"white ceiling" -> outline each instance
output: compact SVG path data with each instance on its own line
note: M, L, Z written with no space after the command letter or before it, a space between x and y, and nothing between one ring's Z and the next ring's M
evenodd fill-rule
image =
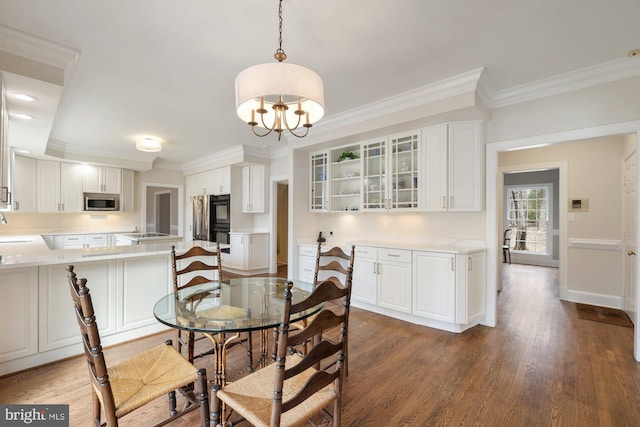
M249 127L238 119L234 111L234 79L239 71L256 63L272 62L277 43L277 0L132 0L0 0L0 24L80 52L77 61L67 76L57 114L40 128L50 129L49 141L25 130L39 121L26 125L10 117L10 144L42 155L47 145L77 158L84 156L122 161L153 161L154 167L180 168L184 163L240 144L256 147L283 145L272 135L263 139L253 136ZM495 90L502 90L626 57L630 50L640 48L640 2L636 0L348 0L285 0L283 6L283 47L288 56L288 62L302 64L316 71L325 81L326 118L335 117L354 108L482 67ZM160 154L136 152L134 141L140 135L153 135L166 141ZM11 100L8 105L10 112L30 108ZM8 93L18 77L4 80Z

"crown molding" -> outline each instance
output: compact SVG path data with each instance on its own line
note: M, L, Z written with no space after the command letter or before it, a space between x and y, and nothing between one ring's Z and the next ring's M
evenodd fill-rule
M455 76L386 98L331 116L314 126L314 132L319 133L341 128L345 126L374 118L399 112L476 90L479 81L484 71L484 66Z
M188 162L182 164L182 170L185 175L189 175L217 168L226 166L244 161L244 146L240 145L224 150L220 151L210 155Z
M486 104L493 109L546 97L589 87L613 81L640 75L640 58L636 57L631 58L627 57L559 75L507 89L495 91Z
M0 25L0 50L38 62L63 69L66 83L80 55L80 51L44 39L39 37L16 30L6 26Z

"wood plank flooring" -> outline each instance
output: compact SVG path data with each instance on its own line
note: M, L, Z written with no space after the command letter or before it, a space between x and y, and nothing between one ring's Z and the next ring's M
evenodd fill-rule
M633 329L578 318L574 304L558 301L557 269L505 264L505 285L498 297L498 327L477 326L460 335L414 325L358 309L351 310L349 375L344 388L343 426L640 426L640 365L633 358ZM0 403L69 403L72 426L90 426L90 407L89 386L85 363L80 357L67 360L0 379ZM114 363L130 354L175 336L170 331L107 349L108 363ZM166 402L158 401L141 413L124 417L122 426L145 426L164 415ZM246 358L244 352L232 350L229 355L230 376L243 374ZM172 424L177 426L198 425L196 412ZM327 420L319 418L319 425L329 425Z

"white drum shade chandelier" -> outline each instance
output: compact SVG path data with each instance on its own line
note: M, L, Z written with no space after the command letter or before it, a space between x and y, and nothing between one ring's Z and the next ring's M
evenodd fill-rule
M240 72L235 81L236 109L238 116L242 120L250 125L254 134L260 137L268 136L271 132L277 132L279 141L283 132L288 130L292 135L301 138L306 136L312 125L324 116L324 99L323 82L320 76L313 71L300 65L283 63L287 56L282 48L282 0L279 0L279 47L274 55L277 63L266 63L252 66ZM263 128L265 132L260 132L255 128Z

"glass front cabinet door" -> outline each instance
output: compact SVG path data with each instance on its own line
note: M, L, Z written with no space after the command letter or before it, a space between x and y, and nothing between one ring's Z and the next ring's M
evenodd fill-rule
M329 199L328 198L328 152L325 151L312 154L311 156L310 179L310 211L327 211Z
M391 171L390 176L389 209L411 209L416 210L419 206L418 187L419 183L418 179L419 165L419 151L420 143L419 138L420 132L415 132L410 134L394 136L389 139L390 150L391 152L389 170Z
M377 140L362 144L363 169L362 192L362 204L363 210L368 211L386 210L387 205L387 138Z
M419 182L419 169L420 131L397 135L363 144L362 148L363 156L363 209L371 211L384 210L417 210L419 206L418 186Z

